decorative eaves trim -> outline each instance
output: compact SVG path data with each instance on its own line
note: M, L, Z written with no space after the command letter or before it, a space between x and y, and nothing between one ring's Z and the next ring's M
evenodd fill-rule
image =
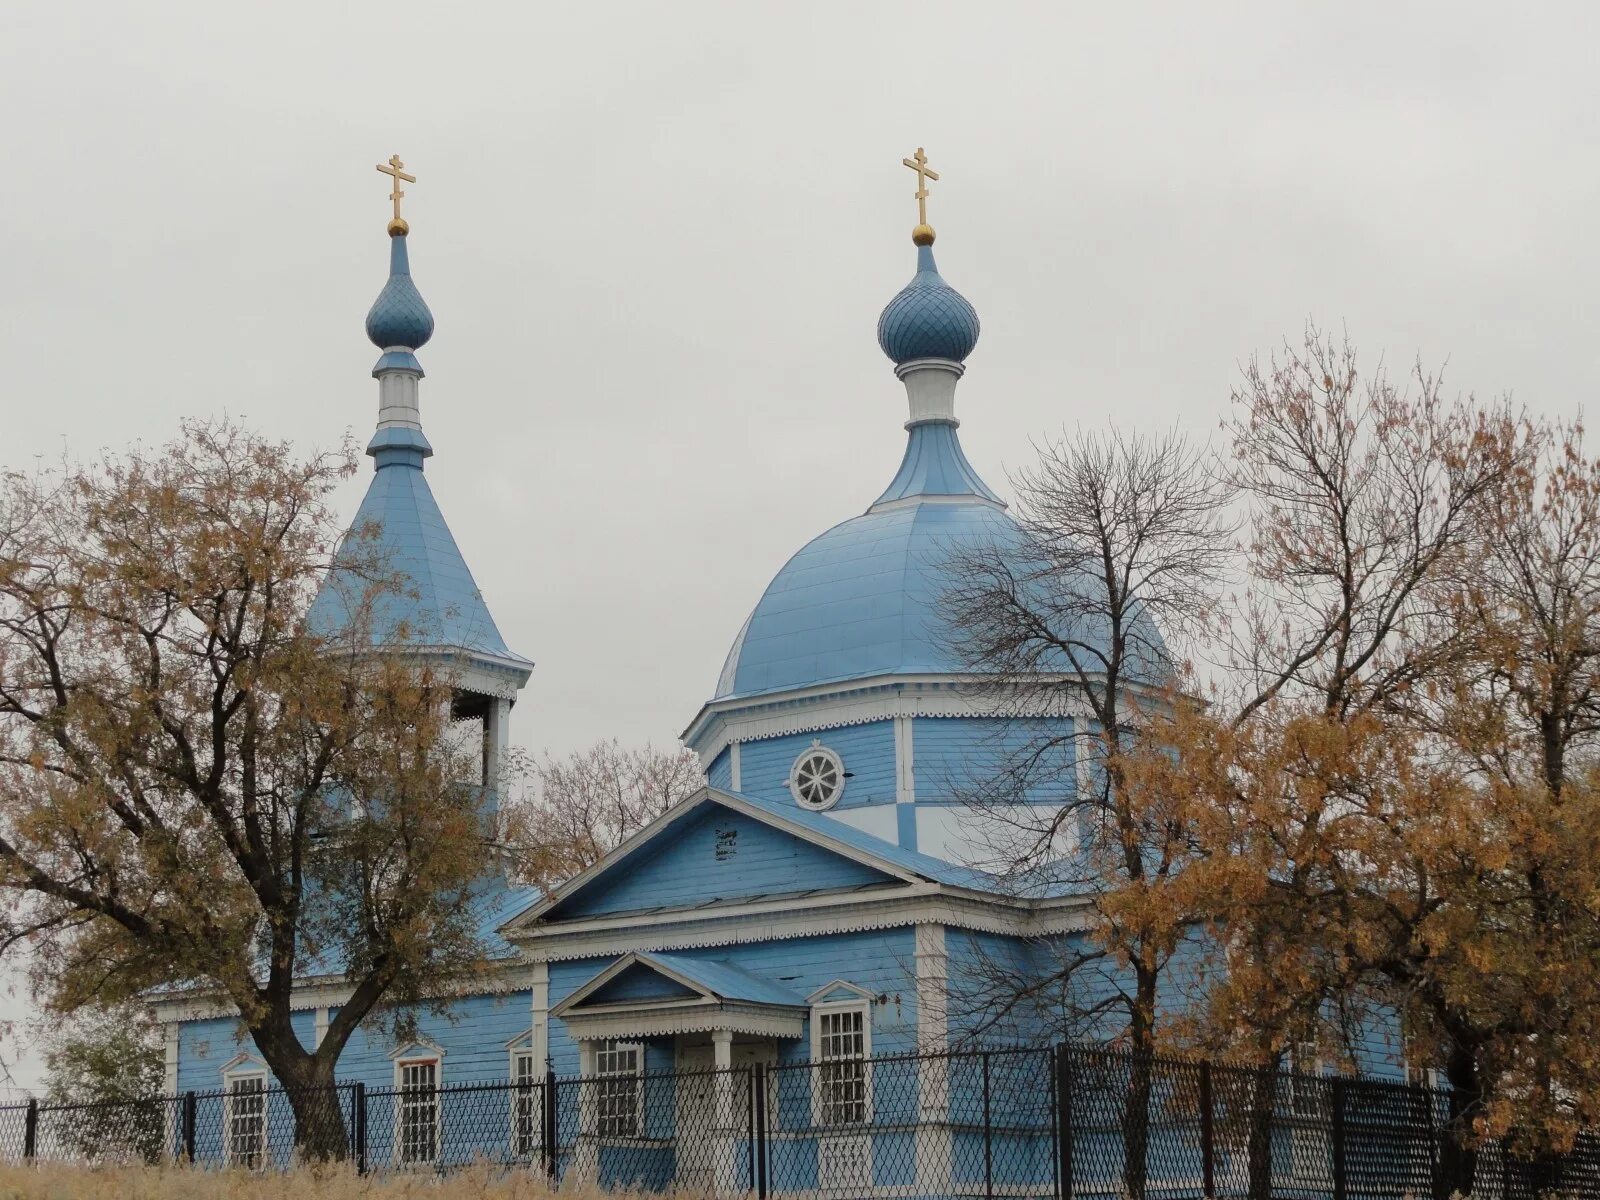
M723 1030L759 1037L800 1038L804 1028L804 1010L773 1006L759 1006L725 1003L720 1005L663 1010L640 1007L593 1014L574 1013L563 1018L567 1034L575 1040L629 1039Z
M863 724L898 717L950 718L969 717L1005 719L1012 715L996 702L990 687L967 678L947 676L880 676L853 686L830 685L825 688L714 702L706 707L681 737L709 765L728 744ZM1086 718L1090 711L1083 699L1060 693L1047 710L1029 716L1072 718ZM1034 683L1048 683L1054 680L1042 678Z
M631 952L680 951L909 927L929 922L977 932L1024 937L1089 930L1093 919L1085 901L1034 912L996 907L935 894L907 897L903 902L830 909L823 913L789 911L715 921L681 921L672 925L644 927L622 920L578 933L547 932L523 943L524 952L534 961L555 962L614 956Z

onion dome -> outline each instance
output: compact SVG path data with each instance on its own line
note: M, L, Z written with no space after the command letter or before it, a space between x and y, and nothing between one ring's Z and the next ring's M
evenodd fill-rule
M918 239L918 270L912 281L890 301L880 316L877 331L880 346L888 357L898 365L921 359L934 358L962 362L974 349L980 329L978 316L970 303L942 279L935 264L930 237Z
M434 330L434 319L410 275L405 232L391 229L391 253L390 276L367 315L365 328L368 337L378 348L405 347L413 350L423 347L430 339Z

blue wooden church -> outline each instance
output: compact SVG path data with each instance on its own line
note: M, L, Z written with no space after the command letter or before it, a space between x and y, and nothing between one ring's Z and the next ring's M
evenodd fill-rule
M704 764L709 785L549 896L491 878L482 932L497 962L477 993L453 999L448 1015L419 1014L416 1040L397 1045L375 1029L352 1039L339 1074L372 1088L431 1089L469 1082L543 1080L546 1071L618 1081L596 1119L617 1135L644 1133L650 1120L689 1120L684 1107L719 1103L702 1089L667 1101L667 1117L651 1117L636 1081L648 1073L801 1062L840 1063L959 1044L970 1030L969 977L980 961L1028 962L1043 940L1079 938L1088 921L1084 897L1067 888L1022 896L972 865L981 816L962 803L963 782L982 770L1005 720L960 681L938 621L948 552L961 544L1017 536L1005 504L970 465L959 440L955 391L980 334L978 315L935 266L933 230L924 222L914 230L915 274L882 311L876 335L909 401L905 454L876 500L800 548L767 586L731 646L714 691L682 735ZM366 322L378 351L379 422L367 450L375 469L356 521L373 524L415 593L385 618L406 623L420 649L452 662L460 682L457 713L483 723L486 785L491 794L512 708L533 667L503 640L427 483L417 352L431 337L434 320L410 276L406 229L391 226L390 275ZM161 1001L169 1091L247 1092L266 1086L266 1066L229 1015L194 997ZM334 975L304 979L297 1000L304 1042L314 1045L343 998L343 980ZM864 1115L874 1103L871 1075L860 1071L837 1116ZM921 1096L915 1103L955 1103L945 1084ZM1059 716L1059 732L1087 735L1071 713ZM318 599L322 619L337 619L337 596ZM1046 1030L1016 1027L1015 1041L1044 1040ZM811 1163L812 1184L825 1185L826 1164Z

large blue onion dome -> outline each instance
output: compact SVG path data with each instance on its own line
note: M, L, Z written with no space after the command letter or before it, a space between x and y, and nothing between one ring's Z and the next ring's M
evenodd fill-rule
M960 631L950 626L944 599L959 585L962 552L997 550L1025 581L1035 612L1060 614L1064 624L1051 635L1078 645L1080 662L1108 655L1113 634L1107 622L1091 614L1097 584L1092 575L1053 570L1001 505L975 497L910 497L880 504L816 537L788 561L769 585L733 643L719 677L713 702L888 676L963 676L970 668L962 659ZM1138 681L1158 683L1170 677L1171 663L1157 628L1147 613L1140 610L1127 634L1134 647L1129 675ZM1073 668L1064 654L1045 653L1039 668L1069 673Z
M405 232L391 233L391 253L390 276L366 317L366 333L370 340L381 349L398 346L417 350L429 341L434 331L434 319L410 275Z
M972 305L942 279L935 264L931 244L918 244L918 270L912 281L890 301L880 316L877 330L879 343L886 355L898 365L918 359L937 358L962 362L974 350L980 331L980 322Z

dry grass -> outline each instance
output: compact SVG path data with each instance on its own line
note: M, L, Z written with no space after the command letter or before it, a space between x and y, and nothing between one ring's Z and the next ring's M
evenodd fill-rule
M37 1167L0 1166L0 1200L216 1200L236 1197L240 1200L550 1200L555 1195L542 1178L527 1172L473 1168L446 1175L400 1175L363 1178L346 1168L304 1169L289 1173L264 1175L185 1169L126 1167L95 1169L46 1165ZM595 1189L567 1188L558 1192L562 1200L599 1200L616 1195Z

